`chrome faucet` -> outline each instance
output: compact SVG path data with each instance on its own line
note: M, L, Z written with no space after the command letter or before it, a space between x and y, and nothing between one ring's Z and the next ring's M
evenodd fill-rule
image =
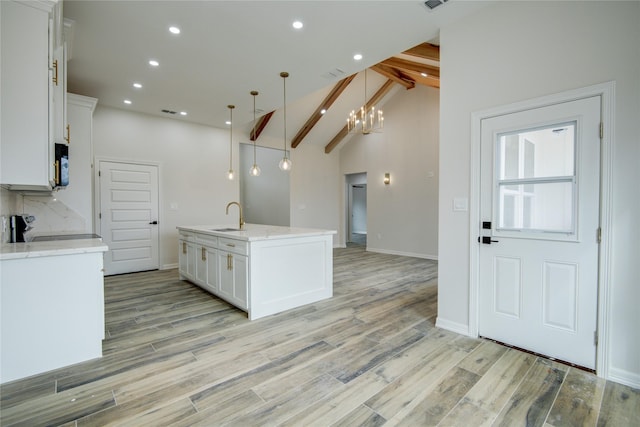
M244 224L245 224L242 211L242 208L239 202L234 201L227 204L226 209L226 213L228 216L229 207L234 204L238 206L239 210L239 229L242 230L244 229Z

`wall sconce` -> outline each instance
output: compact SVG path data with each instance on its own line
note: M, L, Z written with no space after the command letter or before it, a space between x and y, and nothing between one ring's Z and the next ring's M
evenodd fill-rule
M390 183L390 173L386 173L385 172L383 181L385 185L389 185Z

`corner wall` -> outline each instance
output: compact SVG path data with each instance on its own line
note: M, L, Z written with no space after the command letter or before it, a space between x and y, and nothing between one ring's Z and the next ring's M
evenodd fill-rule
M640 155L640 52L637 45L640 38L640 2L500 2L458 22L444 27L441 32L441 81L440 220L438 321L460 331L469 326L469 249L470 236L468 212L452 212L453 198L469 197L470 127L472 112L608 81L616 81L615 122L604 126L614 126L613 157L612 255L610 317L608 378L640 388L640 329L640 313L635 306L640 299L640 289L637 285L640 269L637 256L640 251L640 233L636 223L640 215L640 195L638 191Z

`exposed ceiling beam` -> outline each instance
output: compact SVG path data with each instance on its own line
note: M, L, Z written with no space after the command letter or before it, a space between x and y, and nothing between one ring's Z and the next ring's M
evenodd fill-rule
M385 96L390 90L394 84L394 81L389 79L382 86L366 104L365 106L365 110L368 110ZM325 147L325 153L329 154L342 140L348 134L347 125L345 125L338 133Z
M259 118L255 126L250 133L250 140L253 141L257 140L261 133L264 129L275 112L276 111L272 111Z
M403 52L405 54L413 56L436 61L440 61L440 47L429 43L425 42Z
M415 87L415 81L411 78L409 76L403 75L398 71L394 69L377 64L371 67L371 69L393 81L402 85L407 89L411 89Z
M347 87L355 77L357 73L355 73L337 83L331 91L313 113L292 140L291 144L292 148L296 148L315 125L323 116L322 110L327 110Z
M424 73L430 76L439 78L440 74L439 68L432 66L416 62L398 58L394 57L383 60L380 64L388 67L400 69L404 71L411 72Z

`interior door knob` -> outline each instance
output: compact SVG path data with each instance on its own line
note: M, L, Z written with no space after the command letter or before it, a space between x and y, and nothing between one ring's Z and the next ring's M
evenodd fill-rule
M156 220L153 221L148 224L157 225L158 223L158 221L154 221Z

